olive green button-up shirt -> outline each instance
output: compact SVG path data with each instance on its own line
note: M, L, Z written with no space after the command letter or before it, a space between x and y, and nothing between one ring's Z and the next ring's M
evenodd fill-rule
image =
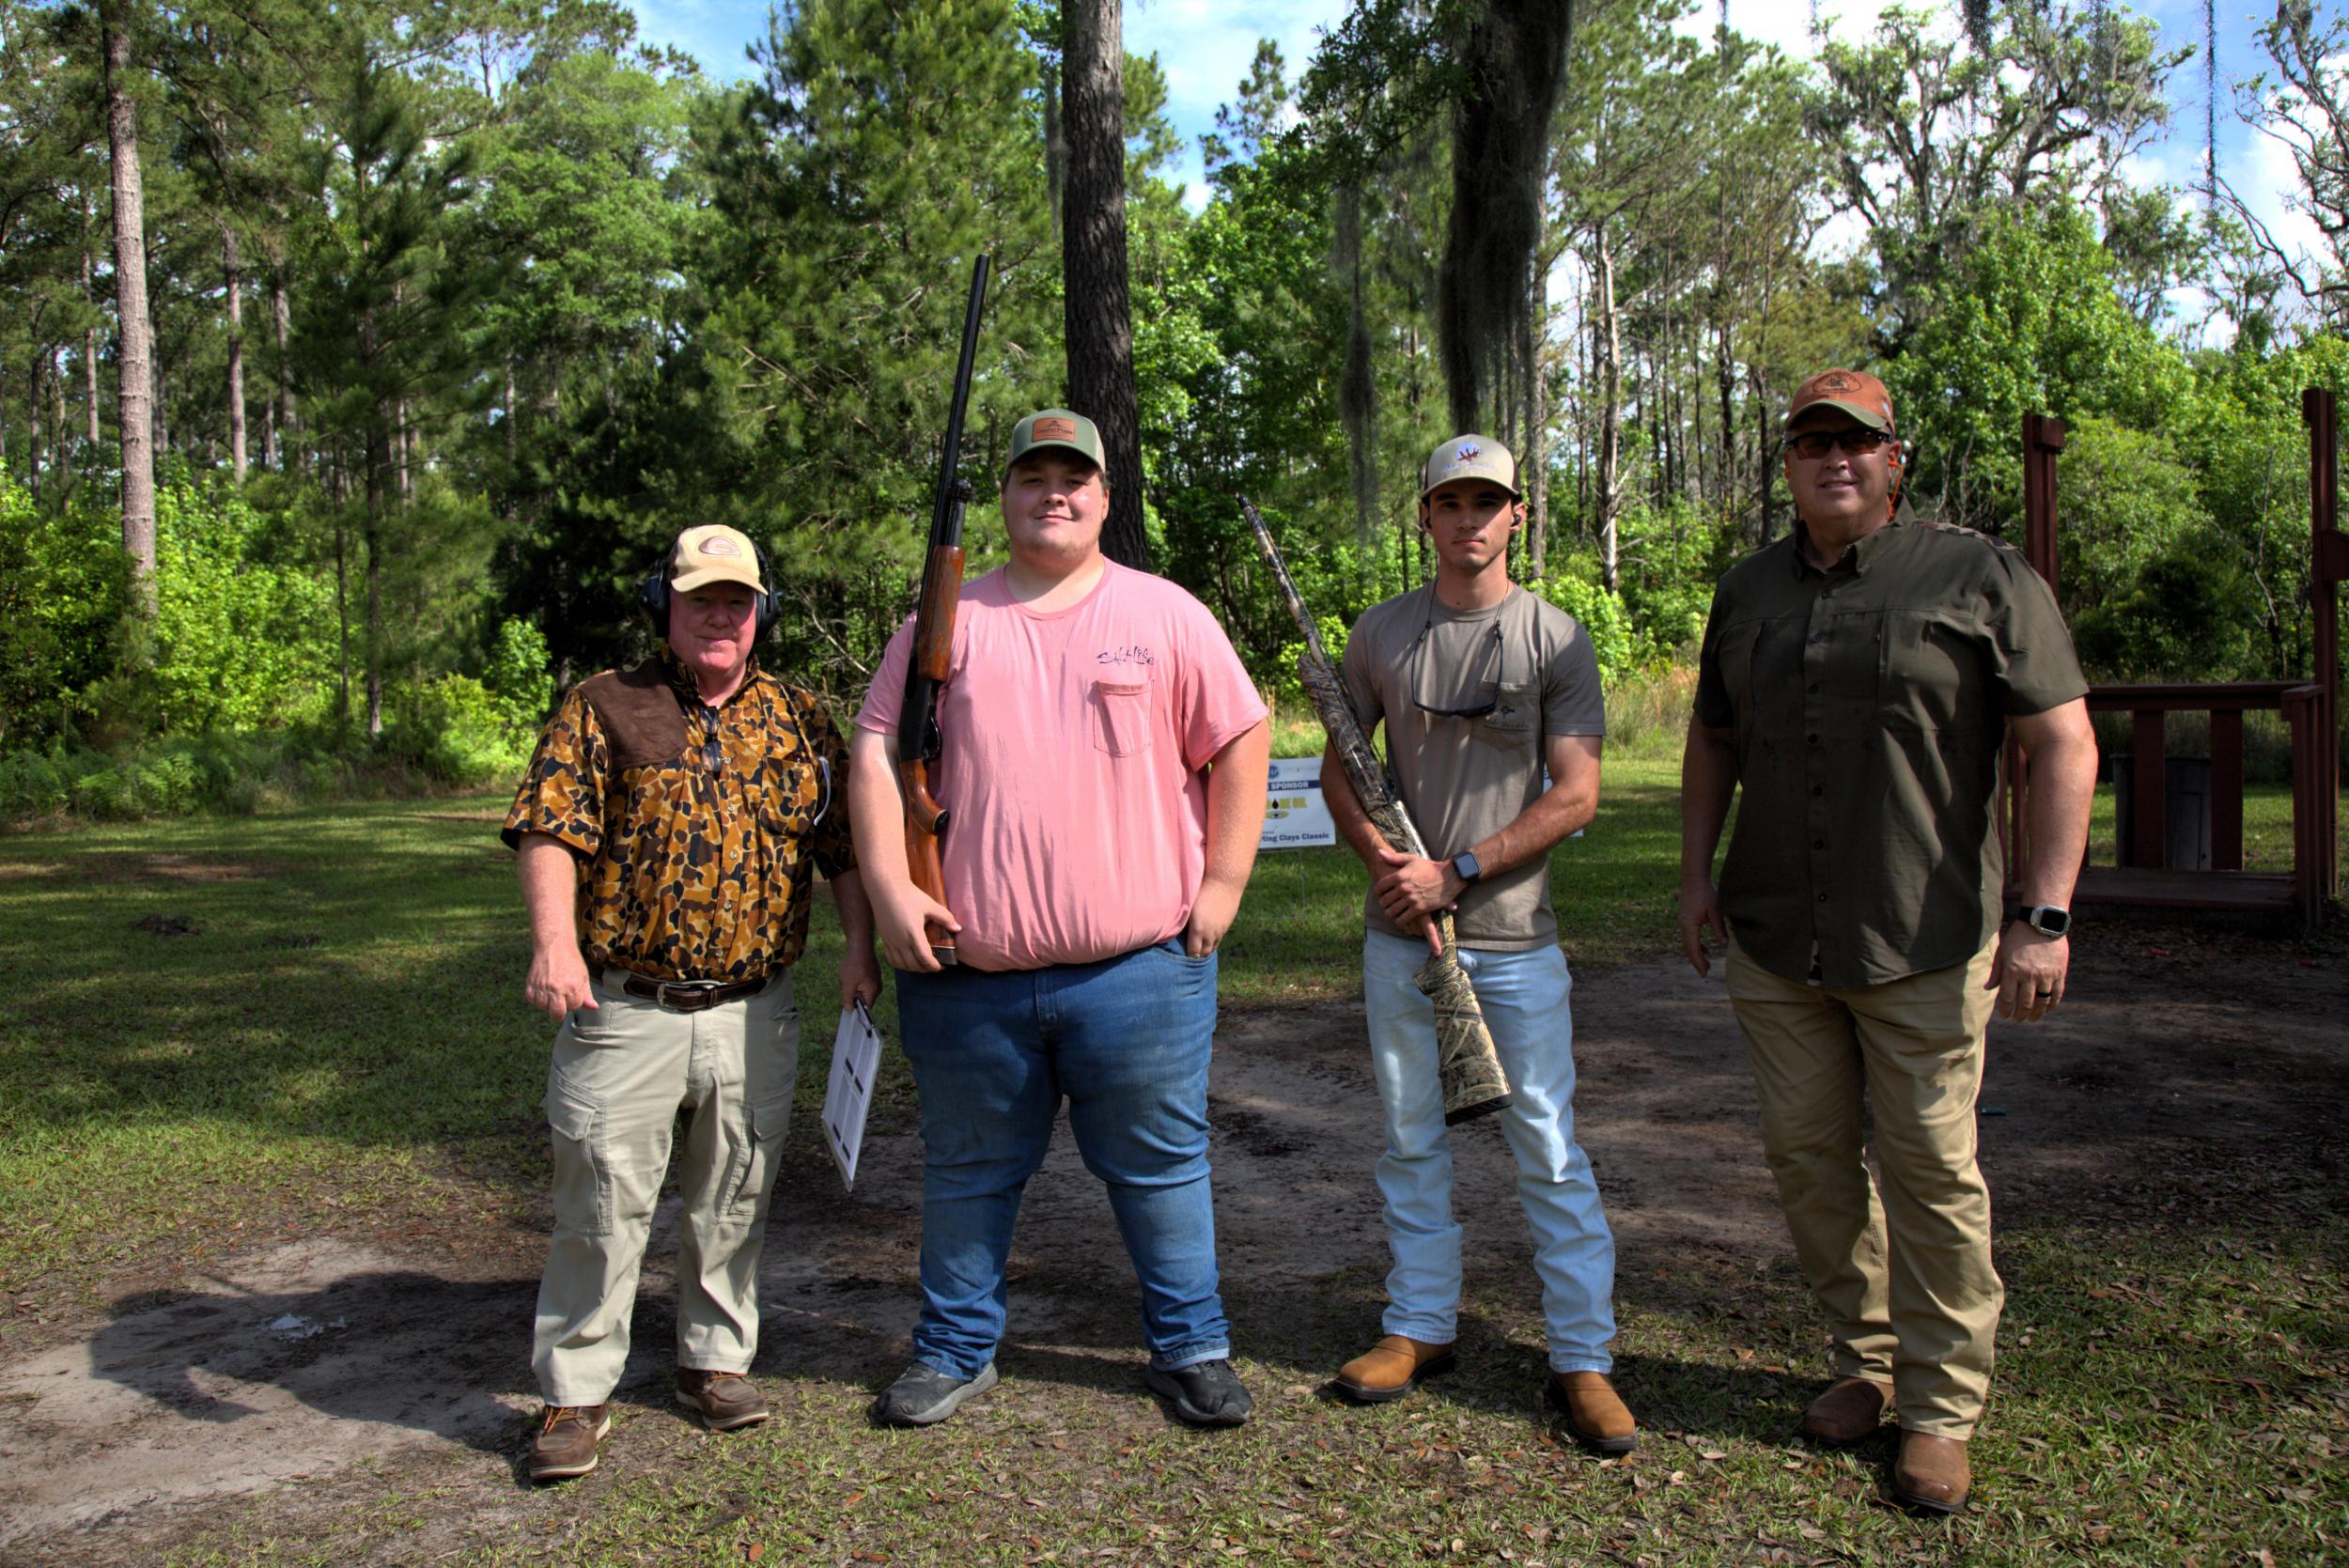
M2052 594L2016 550L1971 530L1915 522L1904 509L1892 523L1861 538L1826 573L1806 562L1796 533L1738 562L1719 583L1702 646L1695 718L1705 726L1733 731L1741 801L1720 879L1720 906L1744 951L1774 974L1836 987L1878 984L1967 961L1999 927L2005 868L1995 821L2006 718L2047 710L2086 694L2087 685Z

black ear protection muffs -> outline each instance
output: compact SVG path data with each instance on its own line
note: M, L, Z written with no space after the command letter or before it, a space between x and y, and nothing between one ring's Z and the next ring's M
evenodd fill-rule
M638 582L638 603L652 620L656 634L666 637L671 599L671 570L675 558L675 546L663 556L660 564ZM782 609L779 591L754 591L754 644L781 619ZM754 567L761 582L768 576L760 548L752 540Z

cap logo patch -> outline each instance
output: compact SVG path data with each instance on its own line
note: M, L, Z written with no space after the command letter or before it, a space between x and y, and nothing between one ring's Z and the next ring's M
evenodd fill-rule
M1481 455L1482 448L1474 442L1464 442L1455 449L1455 462L1468 461Z
M698 541L694 547L695 552L707 556L733 557L741 554L739 547L731 539L722 535L716 535Z
M1841 392L1857 388L1859 383L1856 378L1836 371L1821 379L1819 385L1825 391Z
M1074 442L1077 438L1077 428L1073 419L1056 418L1037 418L1032 425L1030 435L1031 443L1046 442Z

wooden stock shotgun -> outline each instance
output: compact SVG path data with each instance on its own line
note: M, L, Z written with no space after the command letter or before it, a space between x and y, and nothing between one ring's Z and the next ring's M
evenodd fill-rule
M908 665L905 692L900 714L898 775L905 803L908 865L911 880L929 899L947 905L939 844L950 815L932 797L929 777L942 752L937 707L940 691L947 679L965 556L961 545L965 513L973 487L958 474L962 436L990 258L981 254L972 272ZM954 935L932 922L925 932L934 955L942 966L958 963Z

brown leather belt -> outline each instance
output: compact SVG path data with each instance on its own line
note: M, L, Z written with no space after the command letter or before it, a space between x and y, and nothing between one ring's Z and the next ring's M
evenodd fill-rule
M763 990L770 982L765 978L731 983L701 981L673 982L658 981L610 966L602 971L607 984L616 979L622 991L630 995L656 1001L660 1006L681 1012L697 1012L729 1001L750 996Z

